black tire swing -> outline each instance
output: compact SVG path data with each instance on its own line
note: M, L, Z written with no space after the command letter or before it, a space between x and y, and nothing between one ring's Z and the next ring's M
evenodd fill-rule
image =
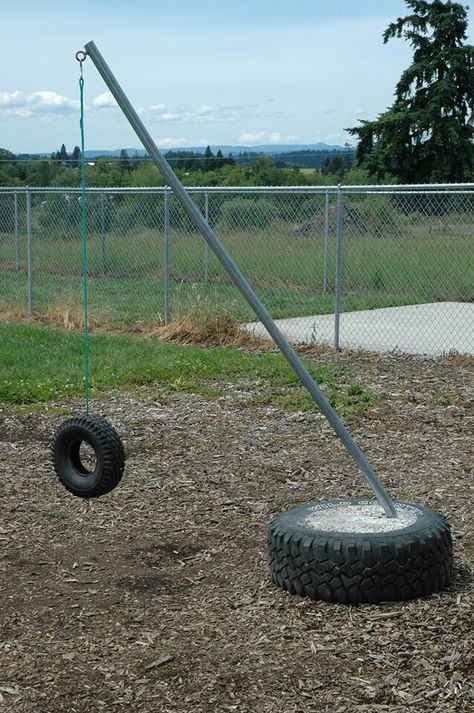
M82 416L69 418L60 425L55 434L52 450L54 469L61 483L70 493L83 498L99 497L113 490L122 480L125 462L125 455L123 445L119 435L110 423L102 416L86 414ZM95 453L91 460L90 449Z
M82 64L86 57L85 52L78 52L75 57L80 63L80 101L81 117L80 121L81 137L81 189L83 275L85 386L86 414L69 418L60 425L55 434L52 446L53 467L61 483L70 493L83 498L99 497L113 490L122 479L125 462L124 448L120 437L112 425L102 416L89 414L89 357L87 267L87 233L85 175L83 81Z

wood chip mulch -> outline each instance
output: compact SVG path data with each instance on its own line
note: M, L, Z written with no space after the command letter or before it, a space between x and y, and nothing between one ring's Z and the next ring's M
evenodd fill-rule
M0 710L24 713L127 711L186 713L233 711L241 713L391 713L435 711L447 713L474 711L473 560L473 496L474 370L471 360L426 361L407 357L342 354L315 355L322 362L355 367L358 379L379 394L378 404L347 422L353 434L393 497L427 505L445 514L452 524L456 569L448 590L412 602L346 607L289 596L270 582L266 562L266 525L273 516L287 508L323 498L371 495L366 485L323 417L315 413L293 413L255 405L256 384L222 385L220 397L166 391L157 386L106 394L91 409L108 417L123 435L127 454L126 478L112 494L91 503L72 497L58 484L49 462L49 446L55 429L63 419L57 407L81 412L81 401L23 410L5 408L0 411Z

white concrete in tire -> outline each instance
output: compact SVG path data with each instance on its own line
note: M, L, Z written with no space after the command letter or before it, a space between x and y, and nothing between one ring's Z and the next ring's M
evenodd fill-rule
M421 513L416 507L405 504L401 505L395 504L397 518L388 518L379 503L369 501L365 503L352 504L346 502L336 503L319 503L313 506L310 513L302 524L313 529L326 532L357 533L377 534L390 532L408 527L415 523Z

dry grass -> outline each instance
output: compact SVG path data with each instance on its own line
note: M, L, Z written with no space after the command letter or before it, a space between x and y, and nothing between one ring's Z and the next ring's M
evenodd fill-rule
M228 312L217 306L215 300L196 295L191 304L177 309L173 320L166 324L161 315L152 323L139 322L133 326L115 323L106 312L89 307L88 327L91 332L111 332L134 333L146 338L156 337L163 341L173 342L184 345L239 346L264 348L270 346L274 348L272 341L250 335L242 329L238 321ZM46 310L29 314L25 308L16 306L6 302L0 302L0 322L33 324L47 326L68 331L84 331L84 310L82 300L74 295L69 295L50 304Z
M31 314L23 307L19 307L6 303L0 303L0 321L4 323L22 323L42 325L70 331L82 331L84 327L84 310L81 300L72 295L52 303L44 312L35 312ZM112 327L111 322L106 314L95 309L88 309L88 325L90 331L110 331Z
M185 345L234 346L264 346L268 341L255 337L241 329L240 325L230 314L196 315L191 312L180 316L167 324L161 324L147 328L144 333L147 338L156 337L164 341L169 341Z
M240 324L231 313L219 306L211 296L203 297L197 293L186 307L178 307L172 320L165 325L161 319L158 323L144 326L143 335L147 338L156 337L164 341L169 341L185 345L233 346L258 347L264 348L269 345L274 346L273 342L254 336L243 330Z
M461 354L453 353L446 356L441 359L442 363L456 367L474 367L474 356L466 354Z
M229 313L216 311L208 313L201 309L193 308L188 312L179 313L169 324L164 324L161 317L153 323L149 324L138 323L133 327L115 324L105 313L89 308L88 323L89 331L97 333L111 332L134 333L146 338L158 338L163 341L173 342L184 345L233 346L240 346L264 348L269 345L273 347L272 342L251 335L242 330L239 324ZM84 313L81 301L73 297L52 304L43 312L35 312L30 315L25 308L5 303L0 303L0 323L22 323L46 326L68 331L84 331Z

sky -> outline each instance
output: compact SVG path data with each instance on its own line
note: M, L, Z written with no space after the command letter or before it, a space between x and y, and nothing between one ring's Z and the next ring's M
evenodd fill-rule
M392 40L384 46L381 35L389 23L408 12L403 0L196 0L0 0L2 35L0 46L0 146L14 152L55 152L64 143L69 152L79 143L79 66L74 54L92 39L160 148L215 145L306 144L321 142L340 145L354 140L343 129L357 125L360 119L373 119L392 103L395 84L411 59L411 49L404 40ZM108 91L90 58L84 63L85 119L86 148L95 150L140 147L140 143ZM469 41L473 42L474 12L469 10L470 30Z

